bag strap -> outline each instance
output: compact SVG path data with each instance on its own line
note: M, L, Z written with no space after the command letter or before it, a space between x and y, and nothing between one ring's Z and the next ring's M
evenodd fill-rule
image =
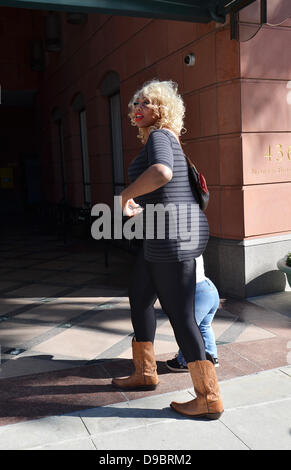
M196 167L192 161L188 156L184 154L186 160L188 165L190 168L194 168L194 169L198 175L198 173L199 173Z
M196 167L190 158L184 153L180 142L180 146L182 150L184 156L187 162L188 166L189 167L195 170L196 174L198 175L199 173ZM170 138L171 145L172 147L172 142ZM169 132L166 128L165 130L168 132ZM171 136L175 138L173 135ZM170 134L172 134L171 131ZM163 128L162 130L164 130Z

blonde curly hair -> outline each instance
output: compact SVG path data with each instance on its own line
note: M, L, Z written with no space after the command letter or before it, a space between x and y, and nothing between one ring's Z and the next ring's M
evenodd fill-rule
M150 132L156 129L168 128L175 132L179 137L183 130L186 131L183 127L185 111L185 106L182 98L178 92L178 84L172 81L161 81L154 79L144 83L140 89L134 94L128 105L130 111L128 115L133 126L136 126L134 110L134 104L138 99L145 98L150 102L149 106L153 109L155 114L158 118L154 125L150 127ZM140 142L145 143L146 133L142 128L139 128L139 134L137 137L142 141Z

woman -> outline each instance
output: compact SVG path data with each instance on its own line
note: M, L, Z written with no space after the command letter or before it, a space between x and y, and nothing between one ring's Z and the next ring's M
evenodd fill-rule
M219 367L219 362L217 356L217 350L214 332L212 326L212 322L219 305L219 295L216 287L210 279L205 276L203 256L202 255L196 259L196 288L194 306L194 313L197 324L198 325L204 341L206 354L207 358L212 361L215 367ZM168 369L174 372L181 372L188 371L187 364L180 348L177 355L173 359L165 361Z
M154 80L145 84L135 94L129 104L131 123L139 128L139 137L144 145L141 151L129 167L129 179L131 183L120 195L124 215L135 216L142 210L145 232L144 246L137 258L129 291L132 322L135 336L132 343L133 359L135 371L129 378L113 379L113 384L124 389L153 389L159 384L153 346L156 327L156 319L153 306L157 297L173 328L176 340L188 364L197 398L186 403L171 402L171 407L177 412L191 417L204 416L210 419L218 419L224 410L213 363L206 359L204 343L199 328L193 320L193 303L195 292L195 275L196 267L195 258L201 255L207 245L209 233L207 219L194 198L189 181L187 163L180 144L179 137L182 129L185 110L183 101L178 93L176 83ZM152 217L153 207L157 208L157 218Z

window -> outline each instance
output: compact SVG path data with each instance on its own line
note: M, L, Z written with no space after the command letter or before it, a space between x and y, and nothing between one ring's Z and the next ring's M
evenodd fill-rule
M118 195L125 188L124 167L123 147L122 138L122 120L121 115L120 92L120 82L118 74L115 72L109 72L104 79L101 86L101 94L108 97L109 104L110 118L111 149L112 155L113 177L113 189L114 195Z
M114 195L118 195L123 190L125 186L124 173L124 163L122 143L122 129L121 122L120 99L120 94L118 93L109 97L110 112L111 130L112 155L113 163L113 175Z
M78 112L79 117L80 137L81 152L82 164L83 192L84 196L84 203L90 206L91 202L91 193L90 170L90 164L88 150L87 128L86 115L85 104L83 95L80 93L75 96L72 105L74 111Z
M87 127L86 120L86 113L85 109L79 112L80 132L81 143L82 161L83 179L84 199L84 203L90 205L91 203L91 195L90 172L90 165L88 151Z
M64 147L63 126L61 114L59 108L55 108L52 113L53 120L54 120L57 127L58 139L59 150L60 162L61 177L62 191L62 199L66 201L67 193L66 174L64 156Z

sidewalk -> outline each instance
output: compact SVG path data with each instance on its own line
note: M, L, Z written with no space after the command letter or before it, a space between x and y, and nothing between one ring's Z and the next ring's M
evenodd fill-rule
M188 400L192 398L193 389L167 393L90 409L61 416L56 416L0 427L0 449L18 450L23 449L68 450L218 450L262 450L291 449L291 366L290 366L223 381L221 387L225 407L225 411L219 421L195 420L181 417L169 408L169 403L173 400Z
M160 384L156 391L148 392L122 392L111 386L111 377L131 374L132 369L131 352L132 330L127 292L128 278L134 258L122 250L112 249L109 254L109 267L105 267L102 246L83 243L75 245L61 246L53 236L44 236L25 227L18 227L18 231L2 233L0 249L0 342L1 346L0 391L0 449L50 448L89 449L174 449L291 448L291 388L290 384L291 344L291 291L246 300L222 299L213 323L218 346L220 368L216 369L224 400L225 412L219 421L211 422L192 420L181 417L168 407L172 400L188 400L193 392L190 375L186 373L170 373L165 366L165 361L173 356L177 349L170 323L157 302L157 329L155 348Z

